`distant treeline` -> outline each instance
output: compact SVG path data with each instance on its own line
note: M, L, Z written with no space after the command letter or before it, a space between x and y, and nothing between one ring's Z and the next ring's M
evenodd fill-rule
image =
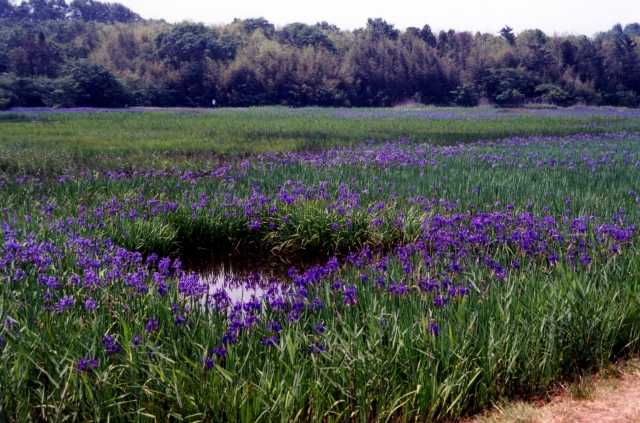
M429 25L400 31L382 19L369 19L364 27L348 32L324 21L313 25L294 23L278 28L263 18L238 20L223 26L208 26L198 23L169 24L163 21L146 21L122 4L83 0L28 0L18 4L0 0L0 109L15 106L71 107L76 106L116 107L126 105L207 107L215 97L219 106L285 105L290 106L391 106L411 101L427 104L473 106L480 101L505 106L540 103L564 106L579 104L639 107L640 101L640 24L617 25L592 37L576 35L549 36L537 28L516 33L506 25L494 34L432 30Z

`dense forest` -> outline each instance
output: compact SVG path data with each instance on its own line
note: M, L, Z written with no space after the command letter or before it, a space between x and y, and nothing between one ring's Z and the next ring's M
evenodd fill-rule
M369 19L363 28L346 31L324 21L313 25L294 23L278 28L263 18L237 20L221 27L188 22L173 25L162 21L145 20L122 4L83 0L30 0L17 4L7 0L0 0L0 110L15 106L83 107L158 106L208 107L214 97L220 106L282 105L289 106L391 106L410 102L438 105L476 106L479 101L504 106L527 104L640 106L640 24L619 25L591 37L580 35L549 35L535 28L516 34L508 25L492 34L436 30L427 25L402 31L380 18Z

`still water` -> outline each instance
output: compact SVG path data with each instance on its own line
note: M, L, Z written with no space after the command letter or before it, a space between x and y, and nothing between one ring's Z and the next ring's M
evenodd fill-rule
M193 271L199 275L201 282L208 283L210 294L223 287L233 302L249 300L254 295L258 297L266 291L271 283L275 283L279 285L285 285L291 282L288 272L291 267L295 267L300 272L319 264L323 265L327 263L328 258L324 256L311 256L289 255L278 256L272 255L225 255L203 252L184 254L181 258L184 270L188 272Z

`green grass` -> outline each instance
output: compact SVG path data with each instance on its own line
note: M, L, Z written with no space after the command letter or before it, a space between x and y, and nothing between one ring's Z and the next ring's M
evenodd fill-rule
M565 135L581 125L597 121L599 133L634 128L637 122L617 117L555 118L516 115L493 121L427 120L412 118L331 118L326 111L283 116L258 110L190 116L163 113L144 115L115 114L63 115L30 134L28 122L0 122L15 135L2 134L8 184L0 188L3 217L0 270L0 348L0 421L139 421L292 422L449 421L490 407L494 402L536 394L560 380L570 380L637 350L640 344L640 242L637 232L616 251L615 233L603 236L598 229L613 222L623 227L640 223L640 148L637 134L584 140L475 145L443 153L438 147L415 142L356 145L361 139L403 135L447 144L512 135ZM84 284L85 270L92 269L103 281L113 268L118 246L144 253L176 253L200 246L225 251L249 249L283 255L302 250L318 254L373 249L373 262L345 264L318 283L308 285L298 323L287 318L290 312L264 307L257 314L260 322L241 333L225 358L216 358L210 370L203 361L231 324L228 313L199 305L205 298L179 293L180 278L167 278L170 289L163 297L152 271L139 273L143 288L130 282L142 268L132 263L101 285ZM466 220L496 211L508 216L552 217L563 240L545 240L548 249L559 252L559 261L553 264L547 251L527 252L515 242L500 240L523 226L509 222L507 235L492 226L489 242L470 243L473 253L460 259L463 268L451 271L459 247L440 253L422 226L436 218L447 222L439 230L472 235L481 230L458 231ZM226 129L231 153L249 163L229 170L225 177L171 175L110 177L101 171L156 165L169 169L177 162L195 172L215 170L219 157L207 158L208 150L226 145L213 139L197 143L207 125ZM249 153L285 149L285 139L298 139L297 150L312 150L339 144L355 145L352 157L361 159L374 149L401 159L321 165L296 162L273 166ZM422 280L447 278L471 291L469 295L451 297L446 307L435 306L435 293L419 288ZM67 170L75 175L61 182L52 177L13 183L39 166L44 176ZM271 131L282 122L285 134L257 144L246 134ZM262 346L271 319L283 325L276 345ZM330 288L337 279L356 287L357 302L345 302L345 291ZM52 262L20 261L41 245ZM101 341L109 333L121 347L121 354L109 354ZM288 203L278 198L282 187L307 193ZM77 304L63 312L52 309L62 296L73 296ZM591 264L568 260L571 253L582 248L590 253ZM86 356L100 360L92 371L78 371L78 361ZM46 125L75 128L55 141ZM123 119L108 145L97 143L118 119ZM325 124L331 137L310 144L309 138ZM148 144L125 141L127 134L150 140L156 130L161 138ZM73 136L86 166L73 167ZM402 295L390 293L389 285L402 282L410 289ZM176 205L170 212L153 214L151 210L167 201ZM584 231L572 229L573 219L586 216ZM401 166L404 155L427 161ZM152 316L160 322L157 331L144 328ZM505 278L499 277L490 260L506 268ZM388 251L392 251L384 271L377 262ZM323 343L324 353L308 353L314 343ZM43 275L58 278L59 288L42 280ZM187 318L176 326L174 306ZM441 327L438 337L427 330L434 321ZM83 306L90 296L98 307L89 311ZM309 307L314 298L322 299L324 309ZM607 159L593 171L588 161ZM413 242L424 247L393 250ZM132 345L137 334L143 335L139 347ZM252 220L260 221L259 230L248 227ZM324 320L325 333L313 331ZM97 241L109 237L116 246ZM373 285L382 276L386 287ZM261 194L271 200L258 205Z
M210 111L135 113L116 112L26 115L0 114L0 171L9 174L60 174L86 169L98 170L140 167L168 167L175 165L200 168L219 164L221 160L240 155L279 151L317 150L356 143L369 139L397 139L402 137L442 144L500 139L512 136L561 136L573 134L628 131L635 132L640 130L638 119L612 115L580 116L542 116L524 113L503 113L488 109L484 110L491 119L451 119L418 117L398 111L398 115L381 117L372 116L341 118L335 116L336 110L306 109L299 111L281 108L252 108L243 110L225 109ZM466 109L426 109L430 112L469 113ZM362 113L380 113L379 109L365 109ZM346 113L350 109L337 109Z
M175 292L166 298L151 292L132 299L119 294L131 290L120 281L90 292L74 291L78 303L91 294L101 305L95 312L85 312L81 306L60 316L40 310L43 289L32 282L14 285L14 290L3 290L0 310L18 320L17 326L2 333L9 342L0 355L1 416L10 421L55 419L58 413L72 420L151 421L150 415L162 420L207 421L292 421L445 420L487 407L497 399L536 391L571 374L576 369L595 366L637 346L640 330L637 280L627 277L639 272L636 247L625 256L575 273L566 266L511 275L506 281L482 285L492 277L483 270L464 272L463 279L472 278L479 290L441 310L430 308L431 295L416 293L401 297L374 291L357 276L373 269L345 269L335 276L358 285L358 305L351 307L340 306L343 300L325 285L309 288L310 298L321 297L327 308L323 312L307 313L298 324L284 323L278 346L267 349L260 344L267 321L283 317L271 310L258 314L263 324L244 334L212 371L205 368L201 360L218 342L228 322L223 314L193 308L186 326L175 327L170 304L189 304ZM106 332L114 335L124 351L117 356L106 355L100 341ZM98 357L101 363L95 372L85 373L75 370L80 356ZM406 278L400 263L391 263L388 273L390 281ZM143 327L152 315L161 322L161 331L148 334ZM436 338L424 331L431 318L436 320L444 331ZM309 355L309 344L321 341L327 350L321 355ZM323 319L328 331L314 336L312 326ZM144 334L144 347L131 347L136 332ZM55 262L62 269L70 269L68 264Z
M372 248L388 248L394 244L415 241L420 234L421 220L430 214L409 200L418 196L439 200L458 201L459 210L467 210L470 205L513 204L519 212L527 210L540 214L546 205L556 214L563 214L568 207L576 214L611 218L622 208L632 222L640 221L640 214L635 195L629 195L630 189L639 191L640 167L631 165L608 167L602 165L594 175L589 168L573 170L559 164L570 154L579 163L578 155L587 147L593 156L609 151L596 140L583 143L573 141L569 148L558 148L557 142L541 150L538 143L512 151L500 146L477 147L467 150L475 155L505 155L506 159L496 164L476 159L466 154L435 158L438 165L374 168L367 166L340 165L315 167L296 163L271 168L254 161L243 178L240 170L230 170L242 176L235 181L208 177L183 180L177 176L158 178L130 177L114 180L96 171L61 184L53 182L39 185L28 182L24 185L12 184L2 190L3 203L22 216L35 213L55 200L58 204L50 217L55 220L78 215L78 206L88 209L88 223L106 222L105 227L91 234L111 238L125 248L146 253L170 254L194 247L203 247L224 252L251 250L276 253L301 252L327 254L359 249L365 246ZM274 200L280 186L287 186L285 181L294 181L317 191L320 181L326 181L326 199L298 202L293 205L279 205L277 213L269 214L270 202L258 208L261 214L261 230L250 230L242 206L224 206L234 196L242 203L254 194L253 184L259 186L262 193ZM359 195L360 209L351 211L348 218L339 214L335 208L328 213L327 208L341 196L339 188L344 182ZM177 211L152 217L147 220L120 218L120 213L128 214L131 209L150 215L153 208L145 205L151 199L176 202ZM125 206L118 214L92 219L91 212L115 198ZM624 140L609 148L619 152L614 160L622 161L621 151L637 151L637 140ZM541 160L557 160L557 167L531 165L524 157L541 153ZM528 163L529 169L518 169L507 163L517 153L521 161ZM400 210L406 215L402 230L393 226L392 222ZM201 200L201 194L210 197L205 206L192 210L191 206ZM400 150L413 154L422 147L417 144L409 144ZM371 214L366 211L381 201L386 205L384 209ZM377 228L371 227L370 222L378 216L384 223ZM145 204L131 204L139 196L143 196ZM340 225L340 231L330 229L334 221ZM278 224L277 231L267 228L271 222ZM282 225L282 216L287 216L291 222ZM575 203L569 207L564 203L570 197ZM224 214L236 212L237 216L229 218ZM354 224L351 228L345 227L348 219ZM230 192L229 200L223 196Z

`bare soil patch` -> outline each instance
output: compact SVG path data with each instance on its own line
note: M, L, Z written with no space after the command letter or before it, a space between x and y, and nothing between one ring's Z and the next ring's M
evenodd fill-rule
M463 423L615 423L640 423L640 359L634 359L602 372L593 378L589 377L567 386L560 385L559 390L550 395L550 401L546 402L530 403L519 402L496 406L491 412L464 421Z

